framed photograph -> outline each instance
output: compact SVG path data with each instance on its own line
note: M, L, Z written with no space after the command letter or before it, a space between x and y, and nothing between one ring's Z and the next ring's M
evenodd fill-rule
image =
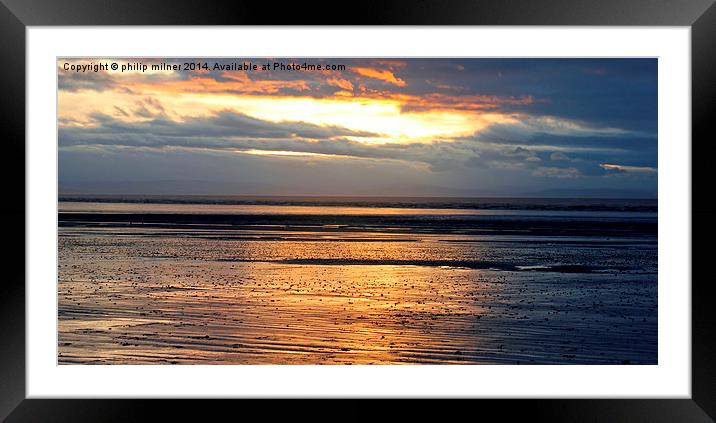
M2 102L9 148L7 174L8 270L3 306L2 417L10 421L111 421L209 418L237 410L235 401L197 402L210 399L330 399L345 419L373 418L375 399L462 398L504 418L558 421L712 421L716 417L712 292L705 273L706 243L713 232L713 205L703 190L708 186L709 120L715 110L714 47L716 9L711 2L571 2L554 1L405 3L356 8L351 17L290 5L280 11L262 5L183 2L62 3L5 1L1 10L4 66ZM424 401L397 407L382 402L385 417L448 416L475 409L472 403L432 407ZM272 406L275 418L315 414L315 405Z

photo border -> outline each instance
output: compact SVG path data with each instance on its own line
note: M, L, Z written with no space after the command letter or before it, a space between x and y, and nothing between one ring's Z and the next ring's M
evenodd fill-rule
M26 27L48 25L275 25L279 24L324 25L522 25L599 26L630 25L691 26L692 115L692 399L564 400L481 400L466 407L464 402L447 406L416 400L401 404L392 404L379 414L381 418L439 415L444 420L470 410L478 416L493 415L506 419L527 418L554 421L713 421L716 417L716 342L716 318L711 309L715 291L706 275L707 243L716 232L716 208L706 189L710 185L708 169L712 148L710 129L716 108L716 9L712 0L692 0L688 2L556 0L470 1L398 1L386 4L343 5L325 2L292 2L278 7L269 4L222 1L211 3L182 0L126 0L120 3L78 0L62 1L40 0L2 0L0 7L0 24L3 77L0 104L3 114L6 162L1 171L5 181L6 199L1 209L7 225L5 262L9 264L2 293L0 367L0 418L9 421L117 421L179 418L209 420L226 412L241 413L246 400L54 400L26 399L25 362L25 264L26 254L25 157ZM346 420L373 418L378 404L385 407L386 401L333 400L331 406L341 410L341 414L317 412L313 399L267 409L272 417L294 418L301 415ZM263 408L273 405L275 401L258 400L250 405ZM23 174L22 185L17 174Z

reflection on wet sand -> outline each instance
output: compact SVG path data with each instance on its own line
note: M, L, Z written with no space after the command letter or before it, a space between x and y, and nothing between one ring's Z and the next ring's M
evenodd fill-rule
M625 260L650 262L651 252L644 259L644 246L617 244L611 271L568 273L535 269L448 266L424 258L462 258L494 260L506 255L521 263L533 263L541 254L567 262L596 253L609 258L605 245L573 242L569 248L524 244L435 235L374 240L342 238L315 240L322 234L302 233L300 241L219 237L190 237L160 230L142 229L60 228L58 363L189 364L340 364L453 363L572 363L611 364L656 362L656 274L619 270ZM406 258L406 264L377 264Z

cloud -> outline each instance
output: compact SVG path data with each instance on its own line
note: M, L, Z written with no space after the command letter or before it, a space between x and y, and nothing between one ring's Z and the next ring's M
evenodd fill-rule
M130 117L130 114L124 109L120 107L115 105L113 108L116 114L117 114L124 117Z
M146 97L135 102L135 106L132 111L133 115L137 117L145 118L162 117L167 118L168 116L166 111L161 102L152 97ZM115 110L121 115L128 116L127 112L124 109L114 106Z
M586 122L550 116L540 116L536 117L530 117L523 122L536 132L554 135L562 135L583 137L588 136L601 136L605 137L624 136L626 135L631 136L643 135L632 131L614 127L598 126L592 125Z
M196 148L223 151L244 151L251 150L297 152L365 158L388 159L436 163L457 155L453 147L445 143L423 144L402 144L394 143L375 145L347 139L346 137L362 138L381 136L367 131L358 131L336 126L323 126L299 122L272 122L229 111L223 111L208 117L195 117L179 121L172 120L160 115L154 115L149 121L127 122L114 117L98 113L92 114L92 126L60 126L59 131L59 145L64 148L80 146L133 147L161 149L168 148Z
M407 84L405 81L397 77L389 70L384 70L368 67L351 67L351 70L359 75L370 78L375 79L395 85L399 87L403 87Z
M516 97L507 97L476 95L450 95L442 93L432 93L420 95L397 94L393 95L384 93L383 94L377 93L372 97L379 98L388 98L397 100L402 103L401 108L402 112L414 112L438 110L485 111L499 111L508 106L513 106L517 105L524 106L532 104L538 100L530 96Z
M255 118L228 110L224 110L207 117L193 117L178 121L169 119L160 113L150 113L152 119L138 122L125 122L104 114L96 113L90 115L95 125L81 128L73 128L78 133L84 133L89 137L106 135L115 137L130 134L139 134L149 137L175 137L187 139L195 137L239 137L261 139L283 139L287 138L326 139L349 136L358 137L377 137L381 134L367 131L358 131L336 126L323 126L301 122L272 122ZM141 104L143 110L147 110L146 101ZM66 131L70 128L61 128L60 132Z
M253 72L221 71L131 74L59 72L59 143L62 152L76 154L92 151L98 158L108 151L140 157L149 152L157 157L179 154L207 157L234 157L268 166L258 170L262 175L275 174L269 163L289 163L297 168L308 162L356 162L356 166L394 166L422 170L426 178L449 177L458 184L513 184L518 187L533 184L613 184L605 175L620 175L619 184L654 184L657 160L656 123L656 60L566 59L412 59L398 60L350 58L344 59L310 59L321 63L346 64L345 72ZM193 59L166 59L175 64ZM217 62L241 61L233 58ZM367 174L354 174L358 180Z
M338 157L349 159L391 160L420 165L434 172L454 172L461 168L490 169L550 178L570 178L601 175L596 170L615 172L638 172L640 168L629 166L617 171L617 166L581 159L569 163L579 163L578 167L543 166L543 161L548 158L553 162L570 158L553 145L531 145L523 143L534 135L529 132L529 126L517 121L514 125L498 124L502 133L518 133L519 142L494 142L495 131L488 127L484 132L490 135L486 137L480 132L469 138L436 139L431 142L390 142L377 144L361 140L386 136L372 132L294 121L267 121L229 110L222 110L211 115L172 119L163 114L164 106L148 96L140 102L142 109L131 112L148 116L145 120L127 121L122 113L127 111L120 109L115 116L99 113L91 114L89 124L84 126L73 123L59 126L59 144L62 149L107 149L200 150L228 154L278 155L299 160L303 158ZM572 149L582 152L597 148L576 146Z
M349 81L345 79L339 78L328 78L326 81L327 84L338 87L344 90L353 91L354 89L354 85Z
M85 90L91 90L100 92L113 89L117 87L115 80L107 72L92 72L82 73L66 71L60 69L58 72L58 89L64 91L75 92Z
M591 126L587 123L555 117L536 117L525 114L513 114L510 123L497 123L476 134L481 140L497 143L508 144L522 144L537 139L542 136L561 137L565 138L570 146L580 146L575 142L575 138L630 138L640 136L620 128L603 128Z
M501 155L511 158L513 158L530 162L537 162L541 161L541 160L534 151L520 146L518 146L513 149L504 150Z
M555 152L551 154L550 155L550 160L555 161L567 161L571 160L567 155L561 152Z
M247 74L238 72L224 72L220 73L199 73L191 76L187 79L168 79L160 81L149 80L133 83L132 88L136 90L151 90L167 92L212 94L223 95L234 95L238 94L249 95L280 95L295 94L311 90L310 81L302 80L273 80L249 77Z
M566 168L552 167L538 167L533 173L534 176L537 176L553 178L577 178L582 176L581 172L577 169L573 167Z
M629 173L648 174L652 174L657 173L657 168L653 167L631 166L626 165L610 164L603 163L603 164L598 165L603 169L608 172L615 173Z

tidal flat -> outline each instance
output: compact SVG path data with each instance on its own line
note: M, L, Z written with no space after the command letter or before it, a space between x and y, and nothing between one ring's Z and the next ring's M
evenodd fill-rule
M105 203L79 212L75 206L60 205L58 247L58 363L63 364L485 364L657 364L657 262L656 217L647 213L538 210L530 213L429 212L345 213L326 207L307 212L283 213L280 208L257 214L254 206L246 213L231 214L175 212L149 212L138 204L131 210L108 210Z

